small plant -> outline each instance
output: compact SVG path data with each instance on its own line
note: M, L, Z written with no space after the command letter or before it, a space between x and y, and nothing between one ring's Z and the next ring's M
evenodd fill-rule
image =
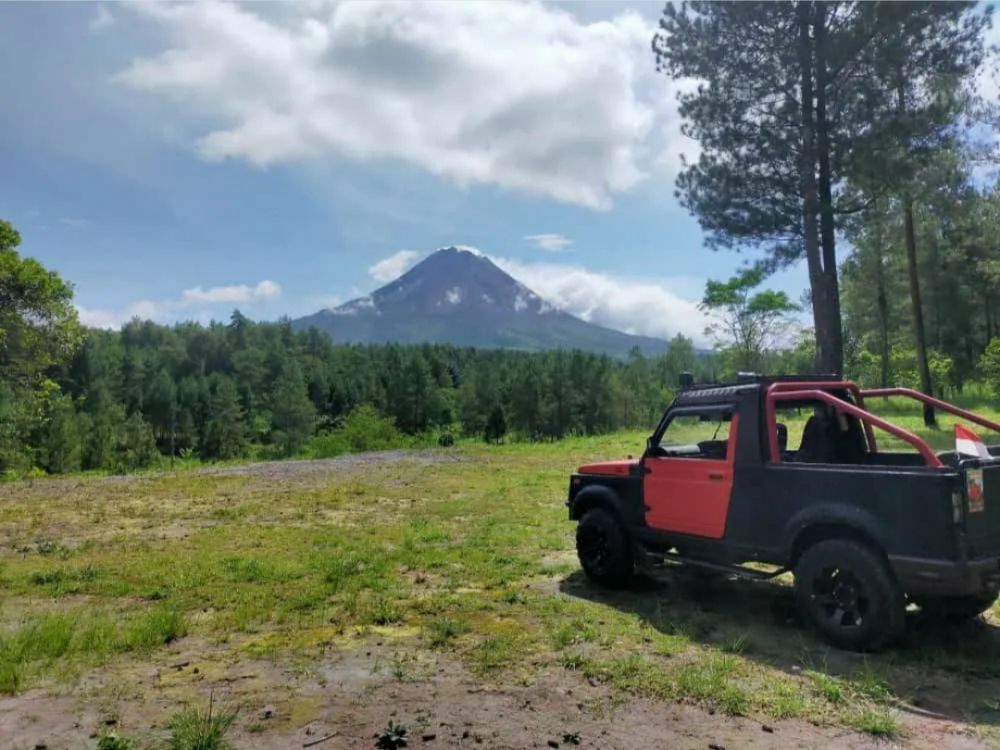
M807 674L813 682L819 693L829 702L835 704L841 704L844 700L844 690L842 682L838 679L829 675L819 672L811 672Z
M503 592L502 599L506 604L523 604L527 603L527 598L522 591L515 589L508 589Z
M857 729L878 738L890 740L898 737L901 732L895 712L888 708L874 709L866 707L853 717L851 724Z
M396 748L407 747L407 742L408 728L403 724L390 720L386 728L378 737L376 747L380 750L396 750Z
M114 731L112 731L102 735L98 741L96 750L133 750L136 746L135 741L131 738L121 735Z
M412 655L394 652L390 664L390 672L396 680L402 682L407 680L411 676L414 659Z
M564 744L576 745L580 745L581 739L579 733L573 732L568 732L562 734L562 740Z
M232 709L216 709L213 694L209 700L207 708L204 712L196 706L187 707L174 715L169 724L170 734L168 742L168 750L232 750L233 746L226 738L237 717L237 711Z
M742 634L728 639L721 644L721 650L726 653L739 655L748 650L749 640L747 634Z
M465 621L451 618L446 616L442 616L430 621L427 627L430 637L430 645L435 648L441 648L445 646L449 643L456 637L468 631L469 627Z

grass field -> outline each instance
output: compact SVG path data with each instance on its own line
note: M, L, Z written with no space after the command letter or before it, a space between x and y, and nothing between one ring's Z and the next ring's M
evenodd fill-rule
M901 737L914 746L977 746L1000 742L1000 633L990 620L947 633L926 631L918 621L902 646L868 658L831 650L794 620L786 580L768 584L724 581L710 587L677 572L638 580L631 591L611 593L592 588L579 573L564 504L567 475L581 461L641 452L644 434L622 433L550 444L491 446L464 444L454 449L123 477L87 477L29 481L0 487L0 730L20 746L91 747L102 727L116 726L150 746L163 739L170 717L184 707L206 703L211 694L240 709L234 730L238 747L293 747L286 740L324 722L341 736L372 746L371 734L393 717L425 731L444 697L420 699L413 689L484 705L479 691L528 691L567 704L550 714L574 725L542 727L565 746L583 725L580 742L589 746L645 746L595 742L593 732L616 732L615 714L632 706L684 706L680 721L744 722L718 725L729 732L760 731L760 723L821 747L849 737ZM509 712L493 728L496 747L519 747ZM937 447L951 446L948 426L928 436ZM893 418L917 429L916 413L896 413ZM63 723L39 721L58 710L67 716ZM438 746L459 734L439 729Z

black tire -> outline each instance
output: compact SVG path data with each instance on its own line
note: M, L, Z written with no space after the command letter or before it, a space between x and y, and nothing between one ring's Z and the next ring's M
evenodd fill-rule
M997 599L997 593L993 592L988 594L951 597L936 597L916 598L915 601L920 608L922 614L928 619L949 624L959 624L976 618L980 615L992 608Z
M882 557L867 545L848 539L833 539L816 543L802 554L795 568L795 587L797 604L802 613L833 645L847 650L862 651L875 650L902 633L905 627L905 598L892 572Z
M634 558L630 543L621 525L613 514L604 508L592 508L586 512L577 527L576 542L578 556L582 567L589 579L603 586L614 588L626 586L634 571Z

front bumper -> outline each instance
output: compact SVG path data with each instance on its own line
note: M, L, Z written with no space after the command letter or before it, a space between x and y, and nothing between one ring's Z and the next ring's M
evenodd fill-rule
M994 593L1000 590L1000 556L963 561L956 561L896 556L889 556L889 562L904 591L909 594L955 596L976 595Z

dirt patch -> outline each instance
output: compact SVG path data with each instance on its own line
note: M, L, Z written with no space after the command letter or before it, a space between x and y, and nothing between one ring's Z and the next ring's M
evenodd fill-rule
M0 701L0 733L9 747L75 748L92 746L98 733L117 726L124 733L150 742L163 737L170 714L178 708L180 692L206 702L210 693L219 704L241 707L233 739L237 748L284 750L326 738L316 748L370 748L390 720L407 726L410 747L442 748L477 747L511 750L524 748L577 747L640 750L656 747L685 748L829 748L852 749L892 746L853 732L796 721L760 721L711 713L696 706L641 700L623 700L601 685L593 685L575 673L559 669L547 670L524 685L484 683L449 655L437 654L432 661L415 667L417 675L400 679L393 675L391 651L368 641L348 651L341 651L298 672L264 661L231 661L221 649L184 649L128 677L129 690L116 689L130 669L85 678L74 695L57 695L38 690ZM987 747L954 726L929 721L905 741L906 747L942 750Z

